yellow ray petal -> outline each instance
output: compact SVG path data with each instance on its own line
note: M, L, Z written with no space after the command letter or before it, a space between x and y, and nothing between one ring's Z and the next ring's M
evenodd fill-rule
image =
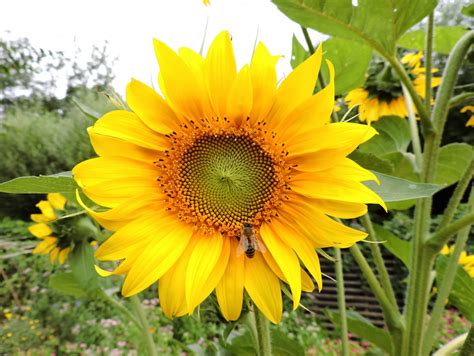
M207 282L220 261L224 248L224 239L220 233L212 235L197 234L193 238L198 240L190 257L186 272L186 282L185 291L188 313L192 313L194 309L202 300L202 295L203 289L209 290ZM225 266L222 270L219 279L221 278L227 264L227 260L223 262ZM213 290L219 281L218 279L209 292ZM228 259L229 248L226 244L227 254Z
M58 261L60 265L64 264L71 250L72 249L68 247L61 250L58 256Z
M47 199L55 209L61 210L65 210L64 209L66 203L66 199L62 194L58 193L50 193L48 194L47 195Z
M50 253L50 263L53 264L54 264L57 258L60 251L60 248L56 247L52 249Z
M173 265L182 254L187 245L193 233L193 226L189 224L179 223L175 223L170 226L163 226L155 221L155 225L150 239L144 250L137 259L128 273L122 288L122 294L127 297L140 292L162 277Z
M199 90L200 86L199 82L192 71L182 58L161 41L154 39L154 47L160 69L160 73L161 83L164 88L164 93L167 99L168 103L172 106L174 110L179 112L189 119L194 119L202 116L203 112L202 94Z
M133 79L127 86L126 93L127 103L131 109L135 112L146 125L157 132L163 134L169 134L179 127L178 119L174 113L161 96L157 93L154 90L138 80Z
M264 315L271 321L276 324L280 322L282 314L282 298L279 280L266 263L260 252L257 252L253 258L245 260L245 289L255 304Z
M289 284L292 292L293 300L293 309L297 308L299 304L301 295L301 277L300 266L298 258L292 250L290 246L286 245L271 228L271 225L264 223L260 229L260 234L266 246L278 265Z
M230 244L230 250L229 261L225 271L220 281L216 287L216 296L223 316L228 320L236 320L240 317L243 300L244 276L244 255L237 256L238 243L235 239L231 239Z
M312 96L321 63L322 55L322 46L320 45L314 54L293 70L281 84L277 90L274 104L268 116L268 121L271 123L272 127L278 126L282 121L286 119L287 115L303 102Z
M252 108L253 98L252 84L250 78L249 69L247 65L245 65L238 74L231 87L228 95L227 102L226 116L230 119L230 121L238 124L247 119Z
M35 248L33 251L33 254L46 254L54 248L56 244L57 240L57 238L53 237L45 237Z
M226 30L218 34L210 46L208 52L205 62L205 73L207 81L206 81L208 92L214 111L218 117L223 118L226 114L226 110L229 92L232 85L237 75L235 59L232 44L229 33Z
M325 214L335 217L346 219L350 219L354 218L359 217L367 213L367 205L360 203L351 203L333 200L310 199L306 201L313 206L317 210Z
M322 287L322 278L319 260L317 253L307 238L301 235L288 224L281 223L279 219L273 219L271 225L273 231L278 233L280 237L287 245L292 247L305 266L316 281L320 291Z
M302 269L301 270L301 276L302 290L306 292L313 292L315 288L314 284L310 276Z
M54 211L53 207L49 201L47 201L43 200L36 204L36 206L40 209L43 216L47 219L49 219L45 221L52 221L56 219L57 217Z
M330 119L334 104L334 68L331 62L327 60L330 78L329 84L323 89L296 107L289 115L285 121L280 125L280 129L283 133L284 139L287 138L316 129L326 124L330 123Z
M269 52L263 43L259 42L256 48L251 62L250 69L251 78L253 90L253 106L250 115L251 122L256 122L264 119L271 108L275 94L277 82L276 71L276 64L280 56L271 56Z
M116 110L108 113L98 120L91 129L93 133L111 137L135 144L142 147L154 150L160 150L165 149L169 144L164 136L154 131L144 124L142 120L134 113L122 110Z
M52 219L42 214L31 214L30 217L32 221L39 223L44 223L53 221L56 219L55 217Z
M175 316L182 316L187 314L187 308L185 294L185 288L186 272L190 256L193 252L198 239L191 238L190 242L180 258L176 262L160 279L158 288L160 304L163 311L166 316L171 319Z
M28 227L29 232L33 235L38 238L43 238L52 234L53 230L47 225L43 223L37 223L39 224L32 225Z

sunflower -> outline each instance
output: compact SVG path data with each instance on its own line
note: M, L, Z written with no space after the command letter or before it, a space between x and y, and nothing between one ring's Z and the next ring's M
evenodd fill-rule
M28 229L32 235L42 240L35 248L33 251L34 254L50 254L50 261L53 265L57 260L59 264L63 264L67 258L71 250L71 248L66 240L53 236L55 233L53 230L52 226L58 217L57 213L65 211L66 199L61 193L51 193L47 195L47 200L42 200L36 205L40 210L42 214L32 214L31 218L36 224L29 226Z
M458 262L459 265L463 267L466 272L468 273L471 278L474 278L474 255L468 255L466 251L462 251L460 255ZM453 244L450 248L446 245L445 245L440 252L443 255L450 255L454 250L454 246Z
M244 66L237 72L231 40L228 32L222 32L213 41L205 58L188 48L182 48L176 53L158 39L153 42L160 69L158 80L163 97L136 79L127 86L126 99L131 111L117 110L104 115L88 130L92 144L99 157L82 162L73 169L73 176L86 195L97 204L110 209L99 213L83 206L102 226L116 232L96 250L97 260L121 262L114 271L97 268L100 275L126 275L122 289L125 297L138 293L157 281L161 306L168 318L190 314L215 290L223 317L235 321L241 313L244 291L265 316L275 323L280 321L282 313L281 282L289 284L295 309L299 305L301 292L314 290L312 276L320 289L323 285L316 248L335 246L345 248L364 238L366 234L337 222L330 217L353 218L367 213L367 203L385 204L379 197L360 182L378 178L345 156L376 133L370 126L351 123L329 123L334 103L334 69L329 61L330 81L329 86L312 95L322 59L322 48L293 71L278 87L275 66L279 57L271 55L263 44L259 43L250 64Z
M363 87L357 88L349 92L346 97L346 103L350 106L358 106L360 120L369 123L375 121L384 116L396 116L405 117L409 116L400 80L389 64L383 61L376 61L369 69L367 78ZM425 98L425 85L426 81L425 70L421 65L423 56L421 51L417 53L408 53L402 59L402 63L409 74L415 89L419 96ZM435 87L440 84L441 78L437 77L433 77L431 81L431 86ZM437 72L437 69L433 69L432 72Z
M467 105L469 106L464 106L460 111L461 113L470 112L471 114L470 118L469 119L466 123L466 127L469 126L474 127L474 106L472 105Z

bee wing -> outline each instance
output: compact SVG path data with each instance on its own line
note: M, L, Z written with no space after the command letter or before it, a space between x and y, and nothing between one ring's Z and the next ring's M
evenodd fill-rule
M244 243L243 240L246 240L241 237L240 241L239 242L237 247L236 256L239 257L243 255L245 251L243 244Z
M256 249L262 253L266 253L267 251L267 250L263 242L259 239L257 239L256 242Z

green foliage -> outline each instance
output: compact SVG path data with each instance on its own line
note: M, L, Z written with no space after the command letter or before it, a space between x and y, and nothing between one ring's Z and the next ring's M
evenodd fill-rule
M441 54L449 54L456 43L467 31L466 29L460 26L437 26L434 31L434 50ZM399 46L410 49L424 50L424 45L426 33L424 29L418 29L420 30L410 31L401 37L398 43Z
M88 242L83 240L76 246L69 257L69 263L71 267L73 275L76 281L78 286L88 294L96 292L99 288L99 277L94 268L95 262L93 249Z
M421 0L417 1L405 0L392 1L388 0L360 0L357 6L353 6L349 0L314 0L310 1L290 0L273 0L280 10L290 18L303 26L308 27L329 35L350 40L360 41L376 49L389 55L394 53L397 39L412 26L417 23L432 11L437 4L437 0Z
M307 51L299 42L295 35L293 35L292 40L292 57L290 63L293 69L294 68L295 68L305 60L309 57L309 53Z
M462 10L462 14L470 17L474 17L474 4L470 4L472 5L466 5Z
M473 158L474 151L472 145L465 143L454 143L441 147L439 154L437 165L437 169L434 182L438 184L450 185L459 181Z
M386 202L396 202L426 197L430 197L442 188L443 186L434 184L422 183L418 183L395 177L376 172L374 172L380 181L380 185L372 181L363 182L364 184L377 194Z
M389 354L391 351L391 339L390 334L386 331L375 326L368 320L358 313L354 311L347 311L347 318L348 330L353 333L360 337L364 340L371 342ZM340 315L338 311L328 310L327 312L330 319L336 326L340 324Z
M70 272L64 272L60 273L55 273L49 280L49 287L50 287L62 293L78 298L85 298L87 295L86 291L81 287L74 274Z
M78 187L77 185L70 175L70 172L65 174L59 174L47 176L31 177L33 176L21 177L15 178L9 181L0 184L0 192L3 193L30 194L53 193L51 192L66 193L74 193Z
M469 276L462 266L458 266L451 291L449 297L449 302L461 311L464 317L472 323L474 323L474 311L473 307L474 303L474 279ZM441 285L448 263L449 257L440 255L437 260L436 267L436 282L438 286Z
M402 239L401 239L389 231L378 224L373 225L378 240L383 242L383 246L399 259L403 262L406 267L409 268L411 261L411 243Z

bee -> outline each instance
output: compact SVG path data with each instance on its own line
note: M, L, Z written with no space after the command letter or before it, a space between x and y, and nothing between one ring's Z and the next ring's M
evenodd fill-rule
M244 223L240 236L236 236L239 243L237 251L237 256L241 256L244 252L247 258L253 258L258 249L262 253L266 251L265 248L259 239L258 239L256 234L252 225L248 223Z

